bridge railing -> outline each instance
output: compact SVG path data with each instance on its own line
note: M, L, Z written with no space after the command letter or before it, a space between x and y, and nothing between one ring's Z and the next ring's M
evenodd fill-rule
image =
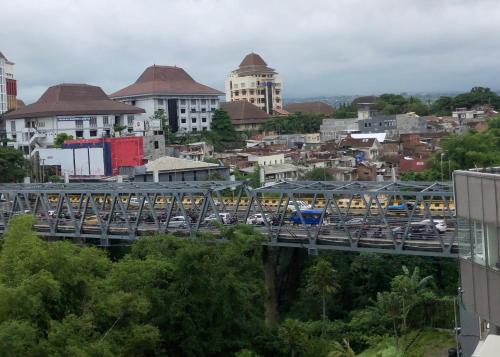
M457 252L455 208L450 184L436 183L316 182L284 182L253 190L241 182L211 182L56 184L0 184L0 232L6 228L10 219L19 214L31 214L36 218L35 230L42 236L71 238L105 246L127 244L143 236L166 233L195 237L200 231L220 235L221 226L240 223L253 225L270 239L265 243L277 246L304 247L315 253L320 249L330 249L424 255L455 256Z

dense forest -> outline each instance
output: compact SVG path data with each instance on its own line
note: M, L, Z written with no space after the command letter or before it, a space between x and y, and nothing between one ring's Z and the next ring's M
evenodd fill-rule
M310 356L375 356L381 349L395 356L419 356L433 348L442 349L453 345L452 333L454 305L451 297L456 291L458 277L456 261L443 259L337 252L308 256L305 249L283 249L262 247L262 237L249 226L237 226L224 230L227 244L213 244L210 235L194 240L185 240L169 236L142 237L132 247L119 251L107 251L63 241L45 242L32 233L33 217L20 216L12 220L8 230L1 240L0 257L0 355L5 356Z

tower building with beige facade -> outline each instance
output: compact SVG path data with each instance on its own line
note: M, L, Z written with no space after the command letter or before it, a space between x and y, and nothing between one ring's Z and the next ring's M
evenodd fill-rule
M272 68L268 67L265 61L257 53L249 53L243 60L237 69L232 71L227 78L225 86L226 96L226 101L231 102L245 100L255 105L267 113L271 115L278 111L282 110L283 105L282 100L282 82L277 72Z

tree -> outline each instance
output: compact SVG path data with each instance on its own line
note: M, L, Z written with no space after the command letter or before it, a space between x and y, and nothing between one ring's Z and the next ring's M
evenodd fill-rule
M223 109L216 109L212 117L211 129L218 137L220 140L227 141L231 141L237 138L235 130L227 111Z
M54 139L54 143L53 146L59 148L57 147L61 147L65 140L72 140L75 138L71 135L69 135L65 133L59 133L59 135L58 133Z
M407 317L411 310L421 301L422 295L425 290L428 283L432 278L432 276L421 277L419 267L415 267L412 273L406 266L402 266L403 274L395 277L391 283L391 291L397 294L400 300L401 306L402 330L406 332L407 326Z
M302 351L305 347L307 336L305 331L300 321L293 319L286 319L280 326L278 329L278 336L282 342L286 347L292 357L294 357L298 353Z
M355 357L355 354L350 345L348 341L344 339L341 344L340 342L335 341L333 345L334 347L332 351L328 354L328 357Z
M309 268L307 274L307 283L306 288L309 292L314 293L318 293L321 295L322 307L322 318L324 322L327 318L326 311L326 298L328 294L334 293L337 289L337 285L335 281L335 275L336 271L332 267L329 261L319 258L314 265Z
M0 147L0 171L3 175L0 175L0 182L16 182L21 180L27 175L27 171L29 167L29 163L23 156L22 152L18 150L11 147Z
M305 180L320 181L329 181L333 179L333 175L324 168L315 168L305 174L304 177Z

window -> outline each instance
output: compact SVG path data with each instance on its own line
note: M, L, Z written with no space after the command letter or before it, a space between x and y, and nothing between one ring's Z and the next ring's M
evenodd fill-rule
M255 93L253 89L250 89L249 92L250 95L254 95L254 93Z
M133 126L134 116L135 115L127 115L127 123L129 127L132 127Z
M180 101L180 105L185 105L186 104L186 100L185 99L181 99Z
M90 133L90 137L96 137L97 135L97 130L90 130L89 135Z
M206 105L207 100L206 99L202 99L200 100L201 104L202 105Z
M238 89L238 84L234 84L234 89Z
M251 98L250 101L251 103L255 103L255 99L253 98Z
M197 118L196 117L192 117L191 120L192 123L196 123L197 122Z
M191 113L196 113L196 109L195 108L191 108Z
M109 120L108 116L103 116L103 125L109 125Z
M193 129L192 127L192 132L197 132L197 128L195 126Z
M74 133L76 134L76 138L82 138L84 134L83 130L78 130Z
M242 95L246 95L247 94L245 89L242 90Z
M76 120L75 123L76 128L83 128L83 120ZM83 136L83 135L84 134L80 135ZM77 136L78 138L78 133Z
M245 88L245 83L241 83L241 88Z
M159 105L163 106L164 104L164 100L162 99L158 99L157 101L158 105Z
M207 131L207 127L202 127L202 131Z
M239 91L235 91L234 94L235 96L239 96Z
M211 112L215 112L216 108L212 107L211 110Z
M202 123L206 123L207 119L206 117L202 117L202 119L201 117Z
M14 133L16 132L16 124L14 120L13 119L10 123L11 128L11 132Z
M159 149L159 142L158 141L154 141L154 147L155 149Z
M92 129L93 128L97 127L97 118L95 117L90 117L89 121L89 125Z
M191 105L196 105L197 103L196 104L196 99L191 99Z
M215 99L211 99L211 104L214 105L216 104L216 100Z
M129 103L134 106L135 106L136 102L137 101L133 100Z
M201 111L203 113L207 112L206 111L206 108L202 108Z
M186 109L185 108L181 108L180 111L180 113L186 113Z
M181 123L184 124L186 123L186 118L181 118Z

